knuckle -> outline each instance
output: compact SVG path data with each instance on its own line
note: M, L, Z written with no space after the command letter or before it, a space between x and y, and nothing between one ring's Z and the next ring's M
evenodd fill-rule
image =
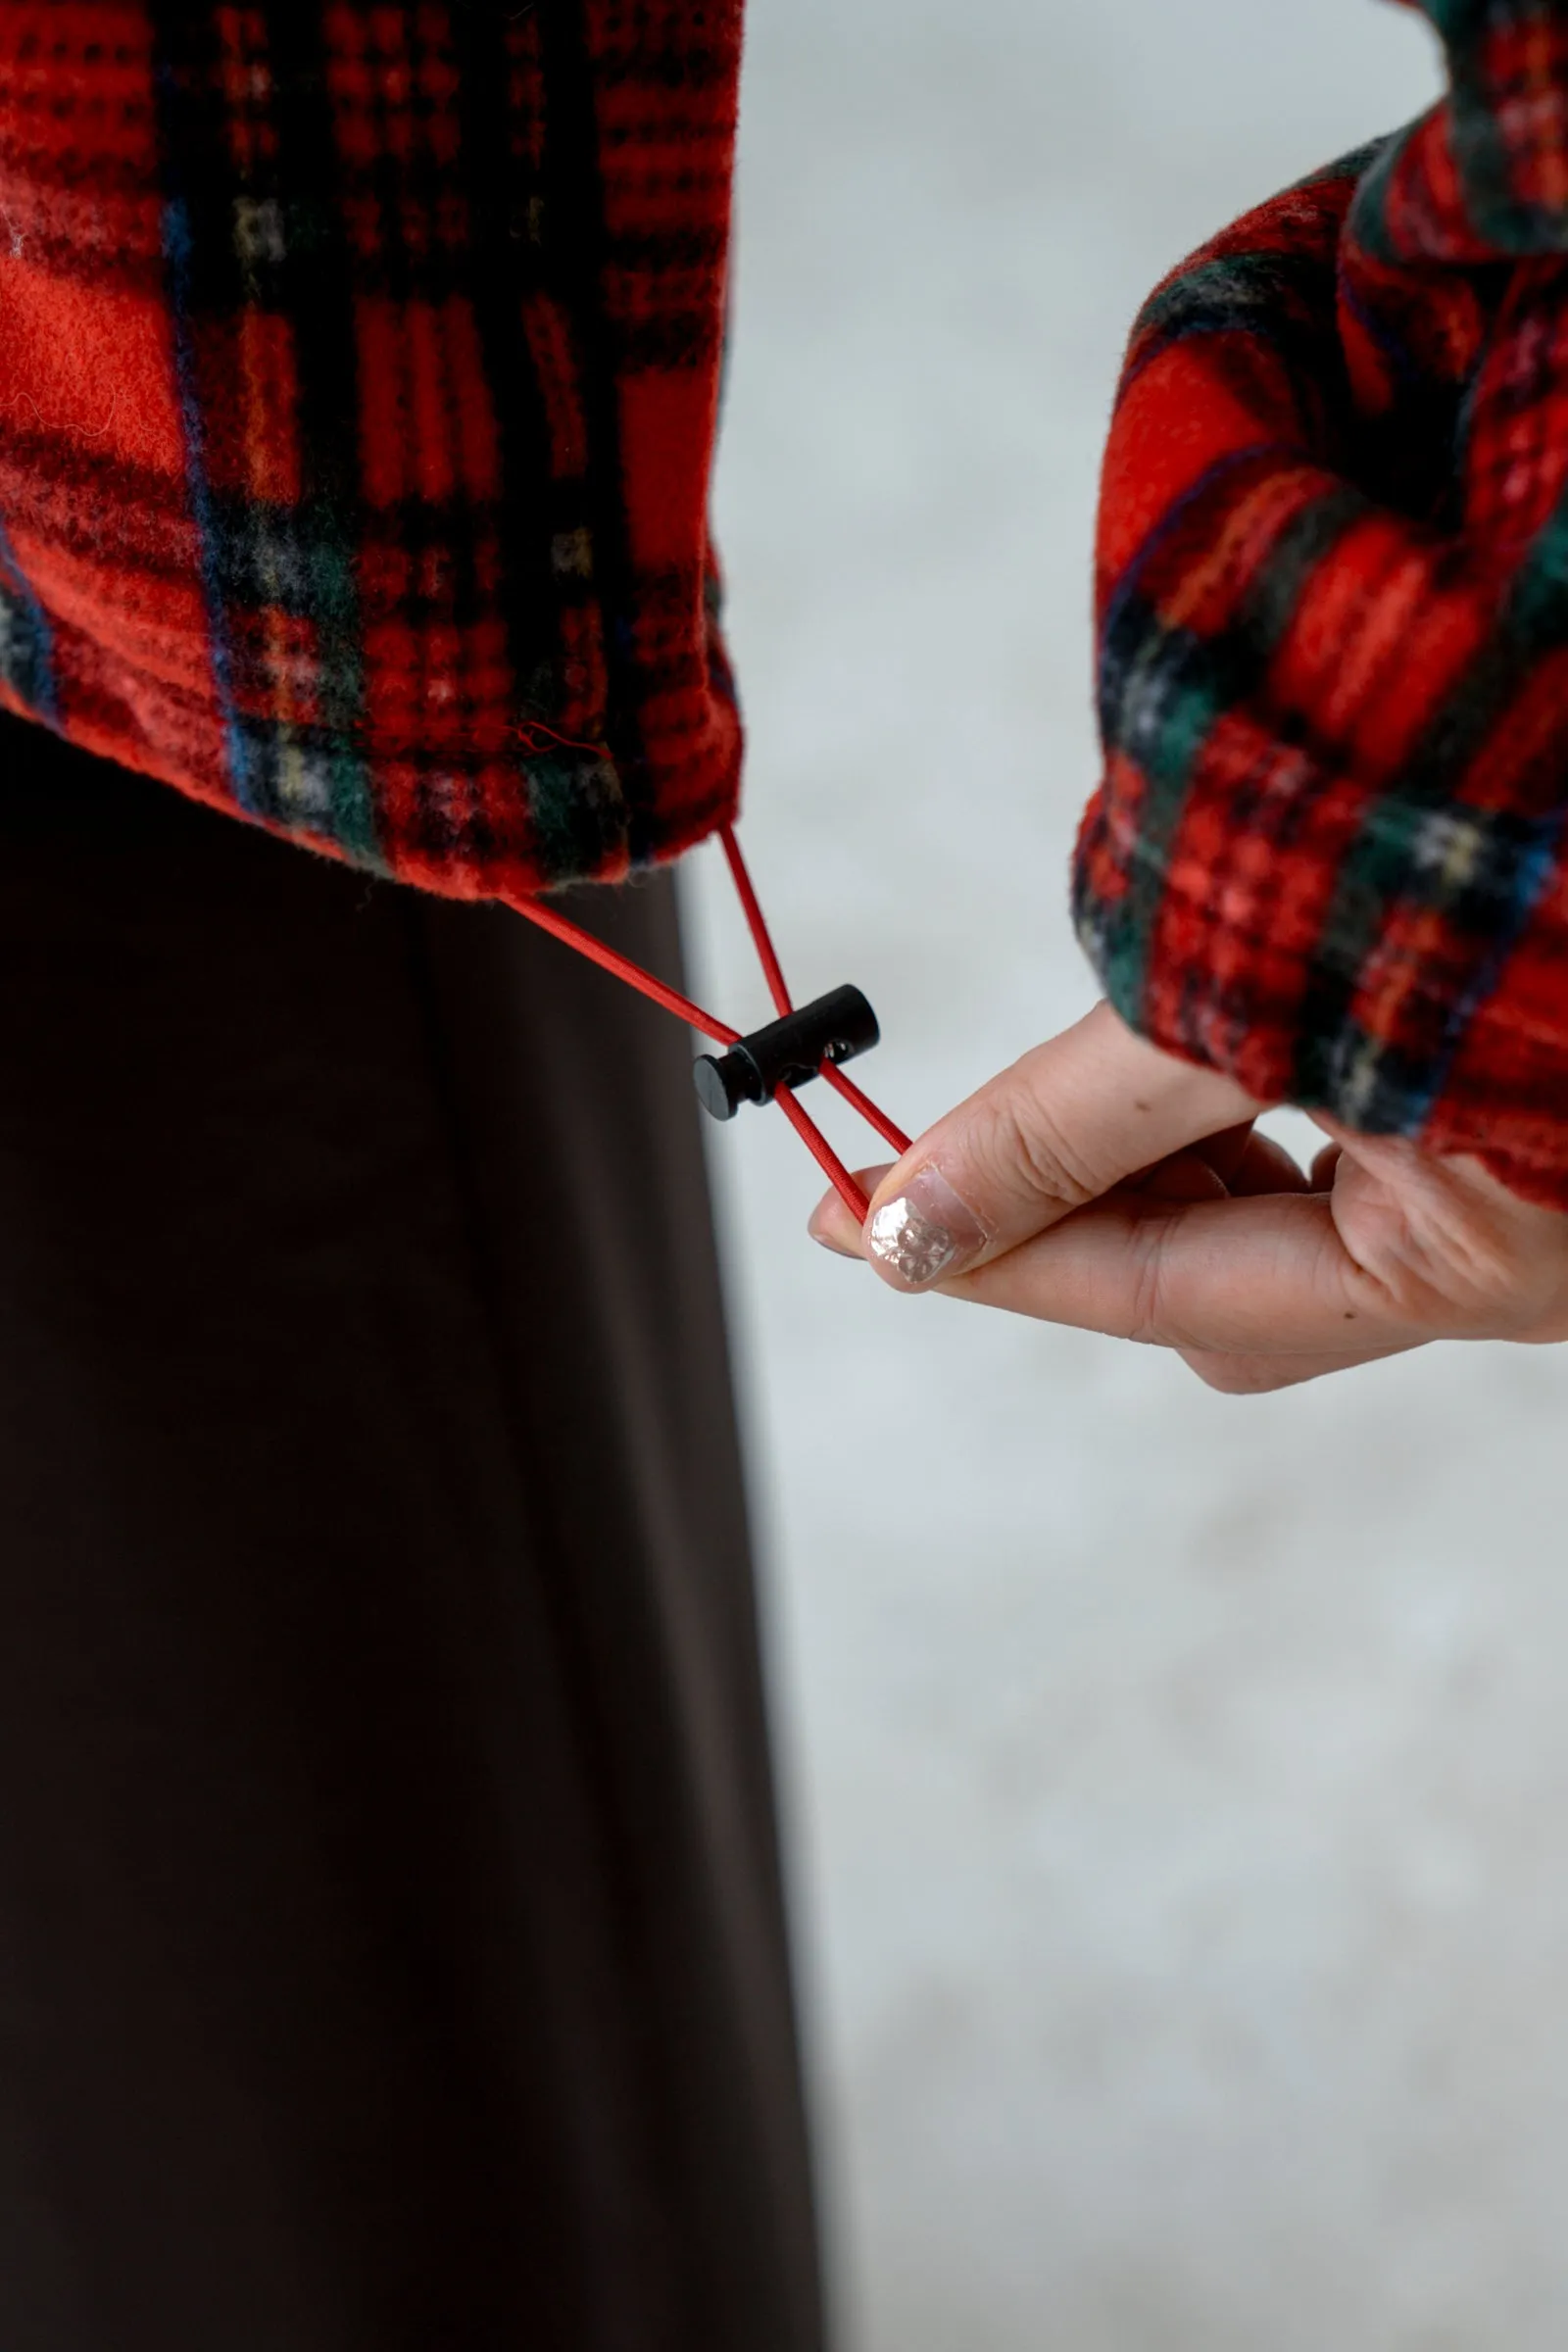
M1007 1101L1001 1105L984 1144L987 1156L994 1158L997 1174L1024 1179L1031 1192L1070 1209L1087 1204L1102 1188L1090 1160L1043 1104L1033 1099Z
M1133 1285L1130 1305L1128 1338L1146 1345L1170 1345L1175 1336L1169 1327L1165 1294L1166 1241L1176 1221L1175 1213L1145 1215L1133 1221L1128 1238L1133 1256Z
M1352 1228L1344 1237L1354 1267L1351 1302L1430 1336L1512 1337L1528 1330L1539 1314L1544 1294L1558 1277L1554 1251L1544 1252L1536 1219L1545 1215L1513 1197L1474 1162L1437 1157L1406 1137L1358 1142L1356 1155L1368 1172L1352 1201Z
M1435 1230L1412 1230L1408 1225L1359 1261L1357 1285L1373 1312L1420 1331L1468 1330L1503 1335L1531 1317L1536 1295L1535 1269L1502 1237L1456 1218Z

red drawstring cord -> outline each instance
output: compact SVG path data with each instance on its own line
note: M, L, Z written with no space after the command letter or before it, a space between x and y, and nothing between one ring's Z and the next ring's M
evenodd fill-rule
M782 1017L795 1009L761 908L732 827L726 823L719 834L729 867L777 1011ZM836 1065L823 1061L818 1072L901 1156L909 1149L909 1139Z
M538 900L513 902L519 913L725 1049L738 1044L743 1035ZM726 823L719 836L776 1011L783 1017L794 1009L791 997L761 909L732 828ZM788 1087L780 1085L773 1097L859 1224L868 1212L868 1199ZM909 1140L838 1067L824 1060L818 1072L901 1155L909 1149Z
M764 975L776 1012L782 1017L794 1009L792 1001L768 928L732 826L726 823L720 829L719 836L727 862Z

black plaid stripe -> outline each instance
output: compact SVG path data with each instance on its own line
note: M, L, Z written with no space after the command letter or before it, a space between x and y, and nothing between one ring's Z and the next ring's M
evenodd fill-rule
M489 601L503 621L514 717L555 715L564 696L559 664L558 584L551 565L555 533L582 526L583 514L572 485L557 485L549 420L526 332L523 305L539 283L540 254L534 230L542 194L540 172L513 105L518 84L527 81L531 26L514 24L512 11L466 7L453 15L454 51L462 78L462 191L469 229L468 285L498 438L500 480L495 547L501 568ZM562 869L551 852L551 873Z
M188 223L189 263L176 296L176 331L187 345L187 398L197 413L190 460L198 471L206 461L200 415L231 401L229 329L252 308L289 320L295 366L293 433L304 466L299 506L288 511L197 485L219 663L228 686L235 788L253 812L276 822L308 822L366 862L376 862L373 819L358 743L362 717L360 624L352 564L359 511L356 366L351 286L338 209L318 9L272 0L270 6L221 11L160 0L154 9L166 188ZM271 709L276 700L310 708L280 723ZM281 629L258 626L258 607L276 609ZM286 626L291 617L310 620L308 638ZM280 633L284 667L273 667Z
M640 717L642 691L630 622L636 600L627 536L617 389L622 354L604 295L608 247L595 77L581 0L558 0L537 13L540 55L548 96L540 231L546 285L567 318L581 366L588 461L576 525L585 532L594 586L604 616L604 651L607 677L604 732L620 778L627 844L634 863L649 855L655 805Z
M258 11L271 94L252 194L280 217L283 236L256 265L255 300L279 309L291 322L297 388L296 421L302 471L299 513L272 519L293 537L316 635L316 728L312 751L322 765L332 837L365 862L376 858L375 824L362 750L364 715L362 624L355 576L355 558L362 527L358 418L360 396L352 269L342 213L322 7L294 0L271 0ZM231 539L242 546L250 530L247 516L233 516Z

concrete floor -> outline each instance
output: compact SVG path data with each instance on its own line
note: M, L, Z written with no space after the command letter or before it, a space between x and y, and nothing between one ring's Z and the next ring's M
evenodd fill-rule
M1560 2352L1568 2333L1568 1585L1563 1527L1568 1364L1559 1353L1455 1348L1260 1402L1219 1400L1159 1355L887 1294L802 1239L816 1177L783 1121L752 1117L715 1136L770 1565L774 1649L845 2346L879 2352ZM800 990L858 980L888 1034L867 1080L911 1129L1090 1001L1064 912L1064 859L1095 759L1089 712L1088 565L1095 468L1120 342L1141 294L1182 250L1258 196L1426 103L1435 69L1422 25L1370 0L753 0L733 372L718 506L753 742L746 839ZM706 980L724 1008L761 1018L763 1001L711 852L691 881Z

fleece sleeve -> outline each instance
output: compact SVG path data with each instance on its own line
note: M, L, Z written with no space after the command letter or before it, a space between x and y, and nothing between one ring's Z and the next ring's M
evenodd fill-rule
M1075 857L1075 920L1109 996L1133 1026L1169 1050L1227 1070L1257 1096L1323 1109L1358 1131L1408 1135L1443 1152L1475 1152L1521 1194L1568 1209L1568 8L1431 0L1450 50L1450 96L1420 122L1268 203L1183 264L1151 299L1134 330L1106 455L1097 551L1098 686L1104 767Z

